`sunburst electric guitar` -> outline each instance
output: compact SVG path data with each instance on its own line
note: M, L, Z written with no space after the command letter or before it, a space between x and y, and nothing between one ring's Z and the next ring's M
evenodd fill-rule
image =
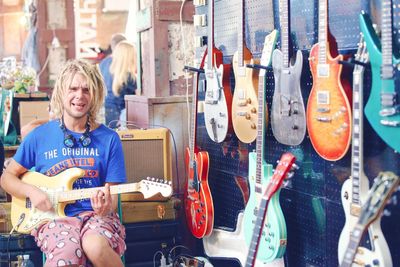
M347 244L349 243L351 232L359 219L362 204L365 202L368 192L369 186L369 181L364 172L363 155L363 146L364 142L363 135L363 77L365 66L356 64L353 73L353 125L351 177L344 182L341 192L342 205L345 213L346 220L338 242L338 262L342 262L345 252ZM376 219L368 228L367 239L372 249L362 246L357 247L359 252L355 257L353 266L377 266L373 263L379 262L379 266L391 267L393 266L389 248L380 226L380 219ZM368 64L368 55L363 37L361 37L357 53L355 56L355 60L363 64Z
M328 5L327 0L319 0L319 22L318 43L313 46L310 52L309 62L313 80L313 86L308 100L306 117L309 136L312 144L317 153L323 158L327 160L333 161L341 159L349 149L351 138L351 108L350 103L351 99L351 90L350 85L341 80L342 66L338 61L343 60L342 54L333 59L330 52L330 46L328 38Z
M250 50L245 46L244 29L244 1L241 1L241 17L238 21L238 51L234 54L232 63L235 76L235 88L232 103L232 118L233 128L238 139L244 143L251 143L257 138L257 110L258 106L257 97L258 80L259 74L258 70L253 68L247 68L246 64L258 64L260 60L253 59ZM274 41L269 42L269 49L273 50L278 33L275 29L268 37L274 39ZM270 56L266 60L265 66L270 66ZM264 117L268 120L268 114ZM266 54L271 56L271 52ZM266 108L264 112L268 112Z
M199 79L199 75L195 72L193 82L194 80L191 115L190 120L190 135L189 146L186 150L185 158L185 162L187 170L187 174L186 189L184 195L184 202L186 219L187 225L192 234L197 238L202 238L205 236L210 234L213 228L214 218L214 212L212 196L208 184L209 160L208 152L204 151L200 151L196 145L196 135L197 107ZM205 57L204 54L199 68L203 68Z
M74 167L66 170L55 176L49 177L37 172L28 172L21 177L22 181L35 186L39 188L47 194L53 206L54 211L44 212L33 207L29 198L23 198L12 197L11 210L11 221L17 232L24 233L30 233L33 228L58 217L65 217L64 209L66 205L80 199L90 198L96 191L105 187L100 187L81 189L72 189L73 183L79 178L83 177L86 172L82 169ZM122 184L110 186L110 194L116 194L134 192L141 192L146 199L158 193L162 193L162 196L167 197L171 195L172 189L170 185L164 182L160 182L153 180L143 180L137 183Z
M244 212L243 224L246 244L248 247L252 246L253 236L253 230L256 225L258 210L264 193L271 179L272 173L272 164L267 164L264 160L264 152L265 122L264 105L265 87L264 78L266 70L261 68L260 73L258 96L258 132L256 142L256 152L249 153L249 174L250 196ZM282 257L286 249L286 226L285 219L279 203L280 190L270 200L271 204L267 214L267 223L256 226L261 227L262 235L258 243L259 251L256 259L263 263L269 262Z
M276 203L270 203L280 189L284 179L288 176L295 167L294 163L296 159L291 153L284 153L279 160L273 175L270 180L267 186L260 202L255 211L256 217L253 229L248 255L244 267L254 267L259 253L262 254L267 254L282 257L279 252L278 248L286 246L286 236L282 236L283 232L275 232L278 230L280 221L275 221L274 218L275 214L272 212L267 212L271 209L275 209L274 212L276 212L276 208L273 206L279 203L279 195ZM268 247L262 248L261 245L262 240L267 240L271 240ZM264 225L269 226L269 231L264 233ZM277 225L273 226L271 225L277 222ZM286 234L286 229L284 233Z
M210 0L208 3L208 24L207 59L205 71L206 79L206 90L204 102L204 117L206 129L209 136L214 142L219 143L225 140L228 134L232 132L232 120L231 115L232 95L230 85L230 64L223 64L223 55L221 51L214 46L214 1Z
M278 142L287 145L298 145L303 141L306 130L306 124L305 109L300 87L303 58L301 51L299 49L296 54L296 60L294 66L290 62L290 13L290 1L286 0L281 0L279 9L280 13L281 37L281 50L275 49L273 53L272 63L275 81L275 87L271 110L271 126L273 134Z
M358 250L359 246L365 232L369 229L369 225L381 217L381 215L386 204L394 191L398 188L399 182L399 177L391 172L381 172L378 176L369 192L367 197L361 208L360 215L354 228L351 230L350 237L344 256L343 260L340 265L340 267L367 266L382 266L386 267L385 263L374 261L372 265L368 265L368 262L357 262L356 260L358 255L363 252Z
M365 39L370 58L372 73L372 85L371 92L365 107L365 114L372 127L381 138L391 147L396 151L400 151L400 107L398 90L395 85L395 71L394 66L399 66L400 62L400 58L398 52L392 49L392 36L393 32L392 27L392 0L383 0L382 3L381 44L376 34L371 21L367 14L363 13L360 16L360 27Z

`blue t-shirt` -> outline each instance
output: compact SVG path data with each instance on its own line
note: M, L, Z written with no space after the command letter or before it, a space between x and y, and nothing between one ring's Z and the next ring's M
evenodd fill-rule
M100 71L104 79L105 84L107 89L107 94L105 98L105 108L114 108L120 112L125 108L125 103L124 96L127 95L135 94L136 88L137 88L136 81L129 76L127 82L123 84L123 88L122 88L119 96L115 96L112 90L113 77L110 72L110 68L112 61L112 57L110 56L102 60L99 65Z
M126 173L121 140L116 132L102 125L90 132L91 144L85 148L78 140L83 134L67 131L75 138L76 142L74 148L69 148L64 145L64 134L60 127L60 121L54 120L35 128L32 132L27 135L14 156L14 160L27 169L35 167L35 171L50 177L59 174L64 170L73 167L78 167L85 170L85 176L76 180L73 185L73 189L98 187L103 186L105 182L120 183L126 182ZM92 210L90 199L78 200L74 203L66 206L65 210L66 216L73 216L85 211Z

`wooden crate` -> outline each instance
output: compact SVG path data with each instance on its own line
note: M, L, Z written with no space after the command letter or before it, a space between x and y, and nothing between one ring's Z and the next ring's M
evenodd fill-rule
M182 202L178 199L173 197L167 201L149 201L141 202L137 201L133 202L131 201L127 202L123 201L121 202L122 208L122 219L123 223L149 222L152 221L175 220L177 217L177 212L180 208Z
M0 204L0 233L8 233L10 232L12 228L11 219L11 203L9 202L3 202L1 203Z

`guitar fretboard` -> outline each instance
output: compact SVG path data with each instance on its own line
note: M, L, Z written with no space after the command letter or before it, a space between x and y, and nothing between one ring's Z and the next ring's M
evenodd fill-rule
M208 28L207 47L207 56L208 54L207 63L207 69L210 70L212 69L214 59L212 58L214 45L214 0L209 0L208 3L208 18L207 16L208 24Z
M361 241L361 239L366 228L366 226L365 225L357 224L351 233L350 237L350 241L348 246L342 263L339 267L350 267L353 265L353 261L357 252L357 249Z
M361 205L360 200L360 194L362 186L361 183L363 182L361 178L364 169L363 166L363 154L362 150L363 142L363 110L362 112L363 104L363 80L364 66L356 66L355 68L353 82L353 117L352 150L352 163L351 167L352 185L352 203L356 205Z
M290 39L290 15L289 17L290 4L288 0L281 0L280 3L280 14L281 42L281 50L283 54L283 65L284 69L289 67L290 53L289 55Z
M265 83L265 70L263 70L264 76L259 75L258 96L258 119L257 117L258 123L257 127L256 148L256 176L255 191L258 195L262 193L262 188L261 181L262 173L263 155L264 131L265 118L264 114L265 106L264 108L265 103L264 99Z
M238 30L237 28L238 34L237 44L238 48L238 66L239 68L243 68L244 66L244 61L243 56L244 50L243 52L244 46L244 40L245 42L244 35L244 0L242 0L240 4L240 8L239 11L240 13L238 23Z
M318 45L319 43L318 60L319 64L326 64L327 49L328 39L327 35L328 33L328 4L327 0L319 0L319 11L318 32Z
M97 188L78 189L67 191L62 192L58 193L58 202L65 202L69 201L82 199L89 198L98 190L102 190L105 188L103 187L95 187ZM110 192L112 195L116 194L132 192L136 192L140 191L140 183L131 183L127 184L123 184L110 186Z
M382 48L381 46L382 52L382 68L381 75L382 79L393 79L394 71L393 73L392 56L392 0L382 0L382 29L381 40Z
M268 206L269 199L265 195L261 200L260 205L258 211L256 222L255 221L252 237L250 244L248 255L246 260L245 267L253 267L255 263L256 260L258 247L260 239L262 235L261 233L264 223Z

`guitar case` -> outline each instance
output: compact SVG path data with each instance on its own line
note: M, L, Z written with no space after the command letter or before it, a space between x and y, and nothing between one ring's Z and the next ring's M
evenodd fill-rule
M123 223L129 223L148 222L157 221L174 220L177 218L177 214L181 206L181 200L172 196L169 200L165 201L121 201L122 211L122 219Z

